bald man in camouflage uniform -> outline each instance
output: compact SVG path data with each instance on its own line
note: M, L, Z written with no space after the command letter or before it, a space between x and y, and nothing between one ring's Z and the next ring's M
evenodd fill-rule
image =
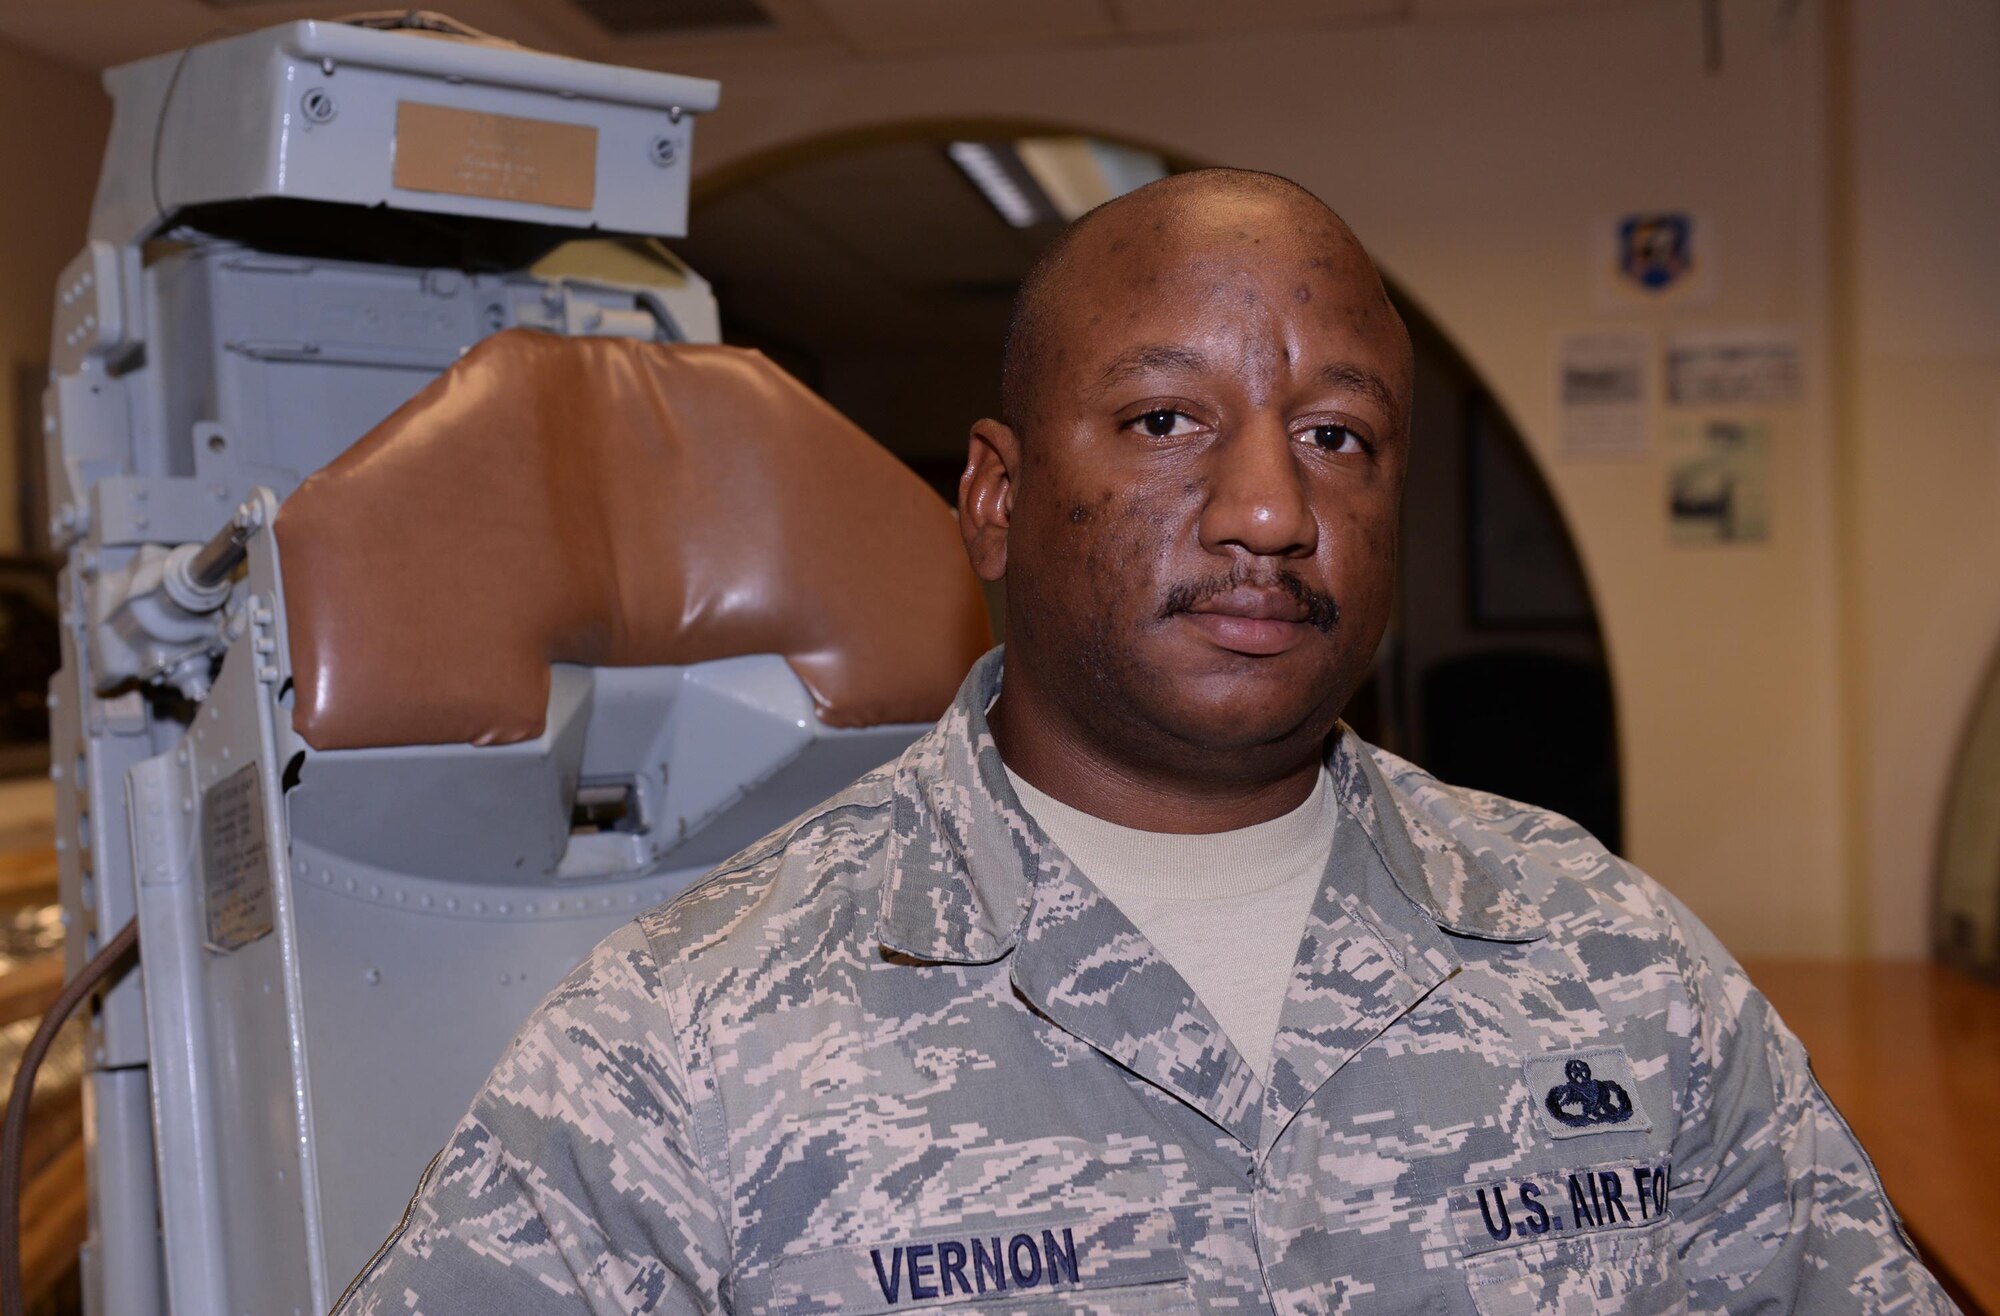
M1381 1313L1949 1312L1952 1307L1914 1255L1867 1159L1810 1075L1801 1048L1715 939L1671 896L1560 816L1448 785L1356 739L1336 718L1365 673L1389 612L1411 372L1408 340L1359 244L1317 200L1268 176L1206 170L1143 189L1072 226L1025 285L1007 350L1001 420L976 425L959 508L974 568L1009 585L1010 645L980 661L940 724L904 754L608 940L535 1013L424 1178L406 1220L342 1302L341 1316L597 1313L1188 1312ZM1297 933L1267 1066L1252 1066L1184 976L1024 807L1015 780L1115 825L1155 834L1220 834L1286 815L1319 788L1332 799L1330 850Z

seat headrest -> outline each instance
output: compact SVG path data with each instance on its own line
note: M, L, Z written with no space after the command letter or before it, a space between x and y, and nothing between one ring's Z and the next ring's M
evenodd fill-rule
M510 330L489 337L285 500L275 524L286 596L297 731L315 749L524 740L542 733L553 662L608 666L683 664L754 653L781 653L811 692L823 723L845 727L932 720L945 710L974 659L992 642L980 589L967 564L952 512L912 471L760 353L723 346L656 344Z

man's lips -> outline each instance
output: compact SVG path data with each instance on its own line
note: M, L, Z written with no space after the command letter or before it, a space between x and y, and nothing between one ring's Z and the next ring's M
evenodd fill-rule
M1275 588L1266 589L1242 586L1209 596L1189 607L1188 612L1246 619L1292 622L1303 622L1307 619L1309 610L1305 604L1287 591Z
M1285 591L1240 587L1207 597L1187 609L1183 615L1219 647L1250 656L1274 656L1297 646L1312 628L1308 625L1309 607Z

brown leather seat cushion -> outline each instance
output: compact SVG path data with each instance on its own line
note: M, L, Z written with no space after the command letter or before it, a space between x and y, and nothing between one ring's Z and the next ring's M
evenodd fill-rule
M553 661L597 665L687 664L735 655L781 653L811 691L824 723L847 727L935 719L991 637L979 587L966 562L950 508L894 457L759 353L732 348L555 336L514 329L489 338L286 499L276 523L287 602L297 732L316 749L464 742L503 744L541 734Z

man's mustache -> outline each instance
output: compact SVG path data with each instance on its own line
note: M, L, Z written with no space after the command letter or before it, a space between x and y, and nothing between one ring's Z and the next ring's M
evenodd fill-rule
M1331 595L1313 587L1289 570L1279 569L1274 576L1261 580L1233 574L1196 582L1184 582L1170 587L1159 615L1160 620L1188 611L1209 599L1241 587L1266 588L1274 586L1282 590L1305 610L1304 622L1323 632L1331 632L1339 620L1340 606Z

